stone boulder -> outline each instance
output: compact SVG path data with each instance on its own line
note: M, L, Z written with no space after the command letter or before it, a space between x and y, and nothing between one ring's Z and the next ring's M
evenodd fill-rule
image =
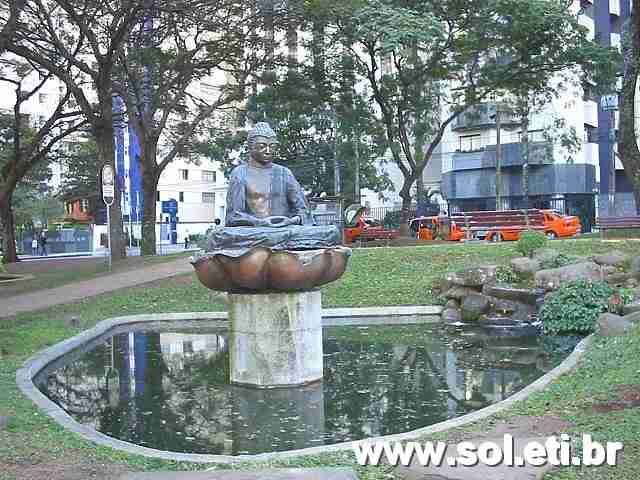
M632 324L636 324L640 323L640 312L634 312L632 313L624 315L624 319L632 323Z
M487 313L491 307L491 303L489 298L480 294L468 295L462 300L461 311L463 320L468 322L475 321L483 314Z
M635 256L631 261L629 271L632 275L636 279L640 280L640 256Z
M552 290L556 289L563 283L578 280L600 281L603 277L603 272L599 266L593 262L583 262L552 269L547 269L541 270L535 273L534 278L536 287L542 288L548 290Z
M494 282L496 277L496 272L497 266L490 265L492 266L482 266L465 269L458 272L452 273L447 276L447 280L450 286L457 286L481 289L484 284Z
M621 266L626 262L627 262L628 258L624 253L617 250L612 251L607 253L595 255L592 257L594 262L599 265L614 266L616 267Z
M523 275L528 275L533 276L535 272L539 271L541 267L541 263L539 260L526 257L518 257L511 260L510 264L512 269L517 273Z
M454 299L449 299L444 306L445 310L447 308L451 308L458 309L459 307L460 306L458 301Z
M624 305L622 309L625 316L638 312L640 312L640 300L636 300L631 303Z
M554 261L560 254L559 252L554 249L548 248L540 248L535 250L533 254L533 258L541 263L550 262Z
M633 325L633 323L624 317L609 313L603 313L597 318L596 332L602 336L616 336L623 335L631 329Z
M506 285L492 285L491 284L483 286L483 294L500 299L515 301L531 305L536 305L536 301L544 296L545 291L540 289L532 289L518 288Z
M532 317L536 315L537 311L536 306L512 300L493 298L492 301L492 311L501 316L508 316L519 322L527 322L531 321Z
M449 300L450 299L461 301L465 296L471 295L478 294L479 290L474 289L466 287L454 286L443 293L443 297Z
M444 309L441 313L441 320L445 323L458 323L462 321L462 316L460 310L456 308L451 308L449 307Z

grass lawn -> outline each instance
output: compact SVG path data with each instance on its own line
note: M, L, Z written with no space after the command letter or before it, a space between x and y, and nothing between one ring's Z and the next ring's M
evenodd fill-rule
M133 456L91 444L65 431L20 394L15 384L15 372L29 356L106 318L122 315L144 313L224 310L225 306L221 297L210 293L190 275L97 297L33 313L20 314L16 318L0 321L0 416L10 417L8 425L0 428L0 479L45 478L49 480L95 478L108 478L109 474L125 471L147 470L202 469L201 465L183 464ZM602 412L595 405L615 401L623 392L622 388L640 388L640 328L623 338L598 339L574 373L563 377L549 388L503 413L500 417L553 414L574 424L575 431L589 433L602 441L621 441L625 443L624 460L622 466L599 469L565 469L551 475L552 480L587 479L618 479L635 480L640 478L640 409L636 407ZM505 263L516 254L513 243L497 245L458 245L357 249L343 278L323 290L323 306L367 306L417 304L433 304L437 299L434 284L448 272L481 263ZM389 479L390 467L356 467L349 452L298 458L283 462L271 462L275 466L348 466L356 468L362 480ZM640 251L640 242L605 243L596 240L553 241L549 246L565 252L580 255L605 252L617 249L636 254ZM66 327L64 319L72 315L80 318L80 327ZM485 428L490 422L486 421L453 434Z

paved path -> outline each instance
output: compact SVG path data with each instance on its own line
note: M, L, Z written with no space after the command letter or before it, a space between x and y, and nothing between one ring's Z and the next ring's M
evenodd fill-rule
M162 472L134 473L126 474L118 478L118 480L357 480L357 476L351 469L326 468L328 469L284 469L249 471L217 471L201 472Z
M97 278L68 284L60 287L42 290L6 298L0 298L0 318L13 316L19 313L39 310L62 304L70 303L102 294L174 276L193 272L193 268L186 257L174 261L152 265L109 275L103 275Z

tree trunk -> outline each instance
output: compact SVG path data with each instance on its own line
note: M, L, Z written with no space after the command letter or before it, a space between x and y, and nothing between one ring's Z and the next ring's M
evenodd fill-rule
M156 202L158 177L153 169L142 168L142 175L143 205L142 232L142 236L141 255L156 255Z
M3 254L2 255L2 263L14 263L18 261L15 240L15 229L12 206L11 203L11 196L6 196L0 200L0 234L2 243L1 245Z
M619 154L626 175L632 185L637 213L640 214L640 151L636 134L636 126L635 97L637 89L638 74L640 74L640 12L635 8L628 26L632 30L628 33L630 42L623 42L624 47L624 75L620 97L619 142Z
M119 260L126 257L126 247L122 223L121 200L121 193L116 180L115 197L113 203L110 208L111 250L112 260ZM108 121L103 121L101 128L96 129L96 142L98 153L98 157L100 165L110 164L115 172L115 160L114 131L111 122L110 115Z
M402 200L402 204L400 216L400 222L399 231L401 237L409 237L409 232L408 223L410 219L412 200L411 193L411 189L415 181L415 177L411 177L409 178L405 178L404 182L399 194Z

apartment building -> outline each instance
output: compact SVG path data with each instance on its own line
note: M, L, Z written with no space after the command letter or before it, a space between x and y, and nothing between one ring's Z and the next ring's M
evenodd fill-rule
M617 110L608 110L603 99L592 94L590 85L584 84L564 90L561 96L530 116L529 133L529 201L525 202L522 184L522 164L521 125L519 119L502 111L502 103L488 102L468 110L451 124L443 138L437 160L441 165L441 176L433 171L425 173L425 184L436 184L440 179L442 192L448 201L452 211L473 210L491 210L496 208L496 152L497 144L496 111L501 109L501 182L502 208L524 208L525 204L537 208L553 208L582 217L583 229L590 229L596 215L598 194L606 195L613 192L631 192L631 187L625 176L619 159L611 160L618 148L615 143L618 115ZM620 30L624 21L630 14L630 0L581 0L574 2L573 8L582 25L588 28L591 38L606 46L620 46ZM565 134L574 128L580 143L578 150L570 153L559 145L559 131L554 131L553 126L559 118L563 120Z

